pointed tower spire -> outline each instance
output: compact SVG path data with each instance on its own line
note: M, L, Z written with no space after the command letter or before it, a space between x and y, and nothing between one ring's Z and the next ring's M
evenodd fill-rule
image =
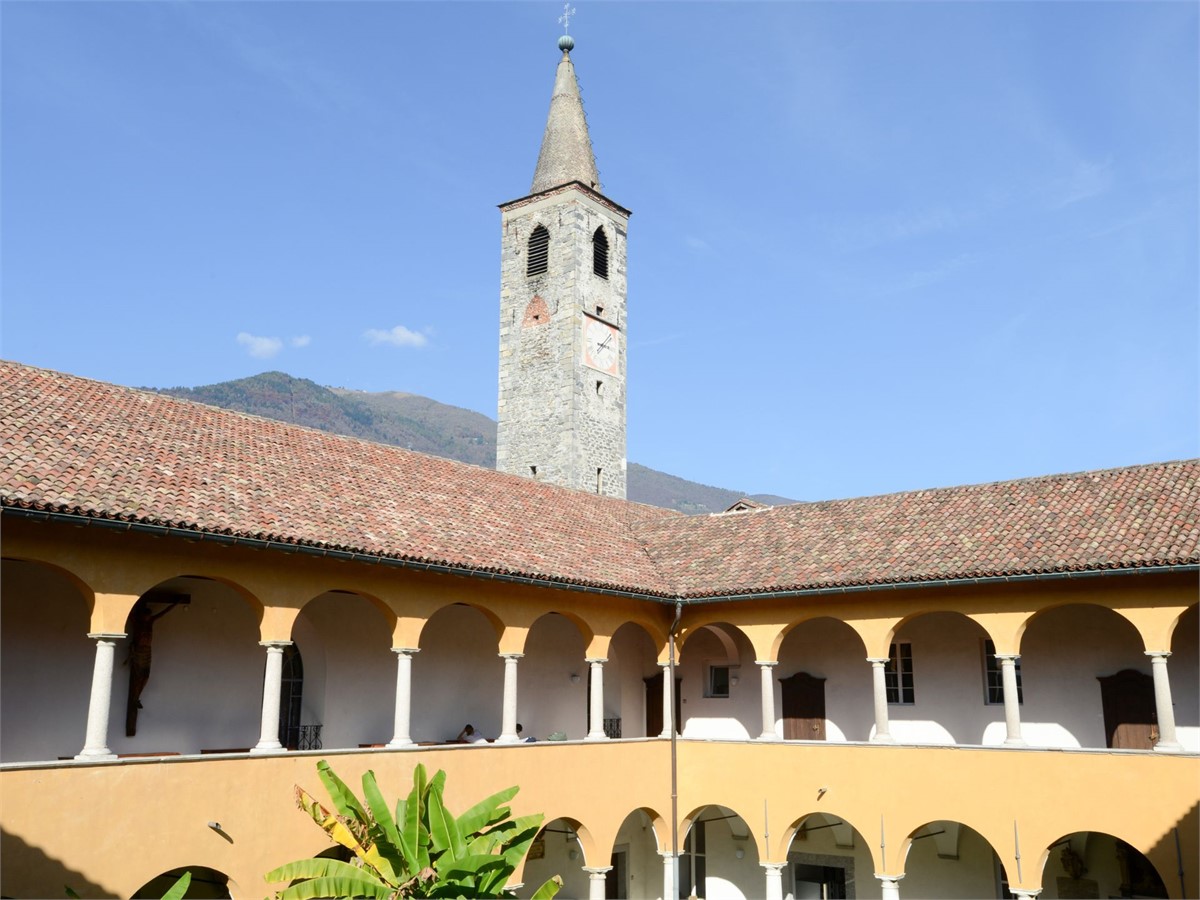
M558 65L547 122L530 193L535 194L576 180L598 192L601 188L578 85L569 53L574 45L573 38L566 34L559 37L558 46L564 53Z

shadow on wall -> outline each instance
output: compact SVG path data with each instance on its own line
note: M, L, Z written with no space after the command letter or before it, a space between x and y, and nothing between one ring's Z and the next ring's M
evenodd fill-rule
M1172 897L1200 897L1200 858L1196 854L1196 849L1200 844L1200 804L1195 804L1176 824L1174 828L1164 834L1148 853L1147 857L1158 872Z
M47 855L40 849L27 843L21 838L4 830L0 832L0 860L4 861L0 873L0 898L67 896L67 887L82 897L94 898L117 897L118 893L90 881L80 873L68 868L58 860Z

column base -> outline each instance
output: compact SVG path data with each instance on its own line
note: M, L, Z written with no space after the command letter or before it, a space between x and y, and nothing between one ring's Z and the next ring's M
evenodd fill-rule
M1183 747L1178 741L1166 742L1161 741L1155 744L1153 748L1154 752L1167 753L1176 753L1185 752Z
M1027 747L1028 745L1023 738L1006 738L1003 745L1007 747Z
M107 748L99 750L84 750L79 754L72 758L77 761L93 761L117 759L117 755Z
M404 739L399 741L393 740L385 745L385 749L409 749L418 746L410 739Z
M602 741L609 740L608 735L602 732L598 733L589 733L584 739L588 741Z
M261 743L250 750L250 754L275 754L289 752L278 742L272 743Z
M885 734L883 735L872 735L869 739L869 743L890 744L895 744L896 742L893 736L889 734Z
M503 734L495 739L494 744L515 744L521 742L521 740L516 734L506 735Z
M778 734L772 731L773 732L765 732L758 736L757 740L763 742L779 742L783 739Z

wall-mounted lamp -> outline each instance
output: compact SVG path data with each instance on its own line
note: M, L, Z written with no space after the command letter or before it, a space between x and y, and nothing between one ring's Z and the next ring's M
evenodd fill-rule
M217 832L221 832L222 830L220 823L215 821L209 821L206 826Z
M735 852L735 857L740 860L745 857L745 851L739 847Z
M575 673L571 673L569 677L572 684L578 684L581 679L579 675Z
M730 678L731 685L736 686L739 682L739 676L733 674Z
M820 799L827 793L828 789L827 787L819 787L817 795L818 800Z
M575 849L571 849L568 854L569 859L573 861L578 858L578 853Z

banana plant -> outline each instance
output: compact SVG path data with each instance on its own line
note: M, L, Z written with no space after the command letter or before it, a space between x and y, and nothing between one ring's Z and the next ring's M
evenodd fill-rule
M528 851L544 818L542 814L513 818L507 803L518 791L517 786L500 791L455 817L443 803L445 772L440 770L430 779L423 765L416 765L411 793L396 802L394 814L384 799L372 770L363 775L361 801L323 759L316 768L334 807L333 812L297 785L296 804L336 843L352 853L351 862L322 858L302 859L271 871L264 877L271 883L289 882L289 886L276 892L276 900L307 900L353 898L512 898L516 895L504 888ZM557 875L544 883L533 895L534 900L551 900L563 882Z

